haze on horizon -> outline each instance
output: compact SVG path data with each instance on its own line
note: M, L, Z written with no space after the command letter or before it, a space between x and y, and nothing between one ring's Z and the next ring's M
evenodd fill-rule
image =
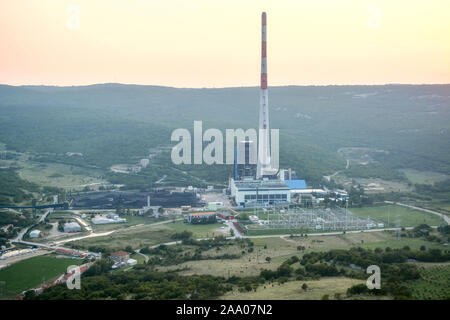
M189 1L177 0L158 1L148 0L17 0L0 2L0 83L15 85L81 85L113 82L181 87L220 87L255 86L259 84L260 62L260 18L262 10L268 14L268 73L270 86L284 85L375 84L398 83L418 84L431 83L450 83L450 0L318 0L312 1L284 0L230 0L226 1L196 0ZM76 21L79 8L79 29Z

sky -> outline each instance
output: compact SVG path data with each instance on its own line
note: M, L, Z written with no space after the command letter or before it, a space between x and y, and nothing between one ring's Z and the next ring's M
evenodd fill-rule
M260 34L261 12L267 11L268 85L329 85L407 83L413 84L434 83L450 83L450 0L207 0L0 0L0 83L15 85L82 85L111 82L182 87L219 87L258 86L260 77Z

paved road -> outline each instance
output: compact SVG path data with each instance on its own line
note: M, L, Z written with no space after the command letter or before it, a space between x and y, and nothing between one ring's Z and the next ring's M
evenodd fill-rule
M343 171L344 170L339 170L328 176L322 176L329 182L330 182L332 177L333 177ZM349 167L349 165L350 163L348 159L346 161L346 165L345 169L347 170Z
M383 201L386 203L390 204L394 204L410 208L422 211L429 213L434 214L444 219L445 222L450 225L450 218L446 215L443 214L436 211L431 210L418 207L401 203L397 202L387 201Z
M234 238L242 238L247 236L242 235L235 226L232 221L227 221L227 226L231 229L229 230L233 230L234 234Z
M88 235L77 237L73 238L65 239L55 242L56 245L63 244L69 242L85 239L90 238L106 236L111 234L115 232L115 230L111 230L113 231L109 231L101 233L96 233L92 232Z
M164 180L167 176L168 175L164 175L162 178L155 182L155 184L158 184L162 182L163 180L164 182Z
M29 226L29 227L22 229L19 233L15 238L10 240L10 242L18 242L22 241L23 236L27 233L26 232L33 226ZM49 213L53 211L52 209L48 209L40 218L38 221L38 223L39 223L45 220Z
M142 249L137 249L139 250L135 250L136 253L144 257L145 261L145 263L147 263L149 259L150 258L146 255L141 253L140 250Z
M382 229L376 229L354 230L347 230L346 233L347 234L366 233L375 232L392 231L401 230L401 228L384 228ZM313 233L309 233L305 235L309 237L312 236L328 236L339 235L343 235L343 231L338 231L340 232L335 232ZM263 238L278 237L282 238L285 237L289 237L292 235L290 234L285 234L281 235L271 235L249 236L243 236L246 238ZM405 230L409 230L413 229L413 227L406 227ZM437 226L433 226L433 228L437 228Z

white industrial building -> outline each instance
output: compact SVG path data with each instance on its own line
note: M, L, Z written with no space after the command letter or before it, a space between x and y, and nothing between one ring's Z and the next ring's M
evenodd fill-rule
M130 266L136 265L137 264L137 260L133 259L128 259L127 261L127 265Z
M63 227L64 232L70 233L71 232L81 232L82 230L80 225L76 222L68 222L70 223L65 223Z
M97 224L95 225L102 224L119 223L125 223L126 221L126 219L117 217L118 218L112 219L101 216L97 216L91 220L93 224Z
M29 235L31 239L32 238L39 238L41 233L41 231L39 230L32 230Z
M232 196L238 206L252 206L259 205L257 206L272 205L280 205L289 204L291 200L291 194L290 189L283 181L277 180L260 180L236 181L231 178L230 183L231 196Z

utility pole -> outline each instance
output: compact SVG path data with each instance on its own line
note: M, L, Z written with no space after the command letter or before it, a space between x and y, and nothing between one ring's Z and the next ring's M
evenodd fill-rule
M390 225L390 221L389 223L390 217L390 207L388 204L388 228Z
M346 202L345 218L345 230L347 230L348 224L348 202Z

